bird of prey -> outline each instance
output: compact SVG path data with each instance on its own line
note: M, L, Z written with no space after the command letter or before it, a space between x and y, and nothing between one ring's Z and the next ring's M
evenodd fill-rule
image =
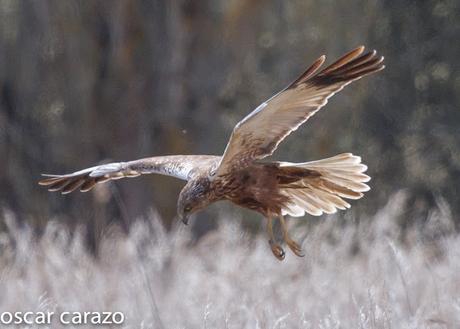
M288 233L284 216L301 217L306 213L316 216L350 208L350 204L343 199L360 199L370 188L365 183L371 179L364 173L367 169L360 157L347 153L320 160L300 163L261 161L272 154L287 136L298 128L327 103L328 99L351 82L383 69L383 57L377 55L375 50L364 53L364 47L360 46L321 70L326 56L320 57L298 78L287 87L260 105L235 126L222 156L204 155L184 155L158 156L133 161L104 164L65 175L49 175L38 183L47 187L49 191L59 191L66 194L78 189L83 192L91 190L96 184L116 179L154 173L173 176L187 181L178 198L177 209L178 215L186 225L190 215L219 200L229 200L237 205L256 211L265 217L271 250L279 260L284 260L285 252L274 236L272 224L273 219L279 219L284 241L296 256L304 255L298 243L291 239Z

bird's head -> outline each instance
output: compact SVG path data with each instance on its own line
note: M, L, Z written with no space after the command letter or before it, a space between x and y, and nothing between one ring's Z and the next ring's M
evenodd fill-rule
M188 224L188 220L190 215L207 206L211 201L209 197L210 183L208 179L198 179L189 181L181 191L178 199L177 210L178 215L184 224Z

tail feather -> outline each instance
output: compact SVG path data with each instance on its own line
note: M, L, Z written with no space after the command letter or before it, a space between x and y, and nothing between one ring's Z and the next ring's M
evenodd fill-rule
M280 168L300 168L316 172L320 175L308 176L298 181L282 186L280 191L292 201L283 208L283 214L288 214L295 217L303 216L305 212L315 216L319 216L325 213L329 214L334 213L339 209L344 210L352 206L343 199L358 199L362 197L364 192L370 190L370 187L365 183L369 181L370 177L363 173L367 170L367 166L361 163L361 158L350 153L343 153L330 158L314 161L302 163L280 163Z

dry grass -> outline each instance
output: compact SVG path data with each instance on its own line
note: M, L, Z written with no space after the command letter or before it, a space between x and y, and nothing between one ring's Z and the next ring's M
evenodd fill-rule
M100 256L97 260L82 246L82 235L77 232L72 236L56 222L50 222L43 237L35 240L30 228L17 226L12 214L3 214L9 231L0 235L0 311L123 311L126 317L124 328L456 328L460 325L460 237L447 232L452 231L449 209L442 204L430 217L428 225L422 230L408 232L404 245L400 242L400 233L394 219L399 215L404 196L397 195L370 221L361 220L361 225L346 225L337 217L322 218L322 224L296 227L295 236L302 240L307 257L298 259L288 252L287 259L281 263L272 256L265 237L261 236L253 238L245 234L233 220L222 221L219 229L193 244L187 227L179 226L173 233L166 233L153 215L148 222L138 221L127 237L114 228L108 230L101 239Z

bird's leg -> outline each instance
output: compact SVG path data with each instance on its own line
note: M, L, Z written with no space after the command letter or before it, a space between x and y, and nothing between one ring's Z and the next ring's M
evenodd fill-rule
M269 237L269 243L272 251L275 257L279 260L283 260L285 257L285 252L281 246L280 244L276 243L275 238L273 232L272 218L270 217L266 217L267 223L267 230Z
M299 244L290 238L289 234L288 233L286 222L283 216L281 214L279 217L283 234L283 236L284 240L289 247L293 252L296 255L300 257L304 257L305 256Z

